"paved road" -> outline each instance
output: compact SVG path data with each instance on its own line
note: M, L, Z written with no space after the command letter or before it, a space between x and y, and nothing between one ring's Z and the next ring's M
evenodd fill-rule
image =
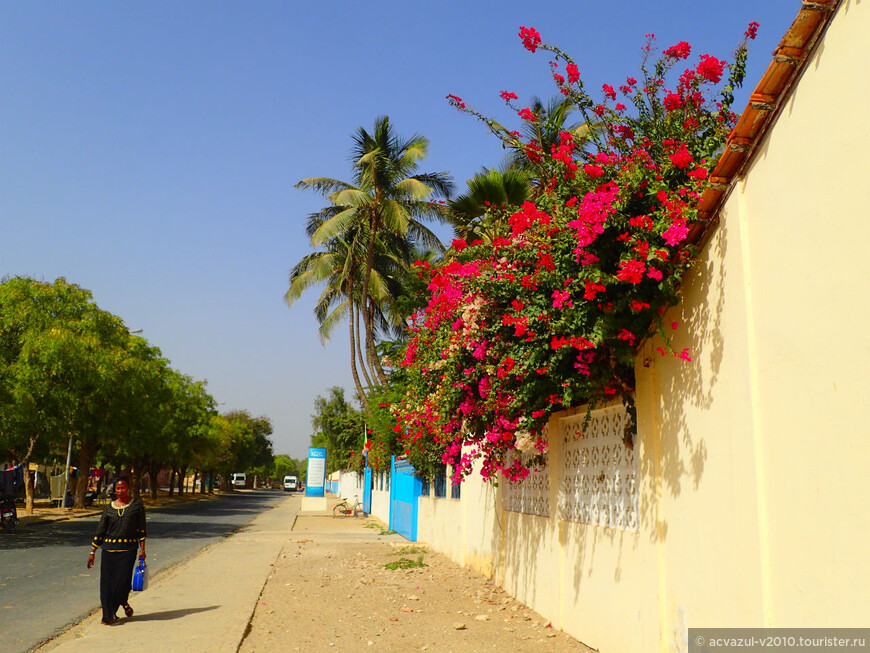
M94 569L86 570L87 553L98 519L94 517L36 524L16 529L15 535L0 535L0 648L6 653L23 653L50 638L69 625L77 622L99 607L99 552ZM148 512L148 551L149 573L155 574L191 556L203 548L220 540L289 496L278 491L249 491L221 497L216 500L191 502Z

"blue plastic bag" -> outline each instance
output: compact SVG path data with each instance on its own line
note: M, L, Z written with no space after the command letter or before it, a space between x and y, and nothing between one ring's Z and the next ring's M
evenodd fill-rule
M134 572L132 586L133 591L142 591L147 588L148 581L147 566L144 559L140 558Z

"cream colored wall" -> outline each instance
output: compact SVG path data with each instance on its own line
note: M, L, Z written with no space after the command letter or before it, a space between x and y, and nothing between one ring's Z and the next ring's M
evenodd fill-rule
M826 626L866 625L870 610L870 565L866 554L870 533L864 502L870 491L866 470L870 451L867 371L870 366L867 247L870 242L869 125L866 115L870 62L864 52L870 28L870 7L867 2L845 1L746 176L729 201L729 215L738 213L744 249L749 311L747 338L752 362L750 384L761 471L761 505L769 523L766 543L768 602L765 611L768 623Z
M692 364L657 353L658 342L647 342L637 360L639 532L631 533L561 521L556 515L557 464L550 465L551 518L498 511L485 514L472 501L463 516L421 500L420 529L433 534L432 545L463 564L468 528L490 529L494 537L475 537L484 553L489 542L499 584L586 644L604 651L686 651L688 627L745 626L864 626L870 610L870 563L866 554L870 533L864 502L870 491L867 469L870 458L870 413L867 406L870 313L864 250L870 242L869 121L865 118L870 70L862 45L870 31L870 3L846 0L745 176L728 199L717 227L684 282L682 303L666 315L666 323L680 322L671 342L675 350L690 349ZM560 442L551 437L550 461L559 461ZM559 431L554 417L549 431Z
M477 462L471 475L463 482L460 500L446 498L420 497L418 519L418 541L428 544L434 549L443 553L458 563L469 567L490 578L494 577L497 553L500 547L501 531L497 512L496 489L483 482L479 474L480 466Z

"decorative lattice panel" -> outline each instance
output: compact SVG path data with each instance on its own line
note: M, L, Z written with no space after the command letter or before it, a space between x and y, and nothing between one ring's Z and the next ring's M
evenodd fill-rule
M513 483L503 479L499 483L503 489L502 498L504 510L547 517L550 515L549 489L549 475L547 465L544 464L531 472L521 483ZM522 459L528 460L534 452L520 453Z
M564 519L592 525L632 531L638 531L637 461L634 450L624 446L623 436L630 419L622 404L594 411L584 433L585 412L561 421L559 430L563 446L558 503L559 516Z

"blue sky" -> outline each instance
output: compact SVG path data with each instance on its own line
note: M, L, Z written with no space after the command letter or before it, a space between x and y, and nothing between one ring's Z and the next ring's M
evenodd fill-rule
M222 410L243 409L272 418L276 453L305 456L314 397L335 384L351 389L345 330L340 329L324 348L317 339L312 294L288 309L283 300L289 269L311 249L303 232L304 217L324 204L316 194L293 189L296 182L310 176L351 177L347 156L352 132L386 113L401 134L424 133L432 143L422 170L451 172L459 186L482 166L500 162L500 144L477 121L450 108L444 98L449 92L507 124L518 123L497 96L501 90L515 91L523 100L554 95L545 53L529 54L517 38L518 25L531 26L574 57L590 90L637 73L645 33L654 32L662 49L682 39L693 44L693 62L702 51L728 59L750 20L762 23L750 56L746 87L735 106L741 108L770 61L770 55L801 7L798 0L563 2L243 2L239 1L21 2L2 0L0 12L0 276L25 275L49 281L61 276L92 291L99 306L116 314L164 352L177 370L206 381Z

